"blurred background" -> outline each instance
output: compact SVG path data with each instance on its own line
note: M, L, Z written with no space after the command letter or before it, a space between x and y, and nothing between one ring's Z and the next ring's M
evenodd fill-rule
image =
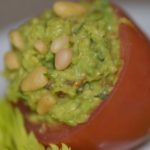
M9 25L10 24L15 23L22 19L31 17L36 15L43 11L45 8L49 8L53 0L0 0L0 28L3 28ZM149 38L150 36L150 0L111 0L114 1L119 5L125 9L143 29L145 32L149 34Z

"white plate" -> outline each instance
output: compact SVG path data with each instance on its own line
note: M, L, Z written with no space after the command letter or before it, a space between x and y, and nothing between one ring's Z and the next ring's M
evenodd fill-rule
M22 20L28 17L32 17L33 16L37 13L41 12L44 7L50 7L50 0L40 1L42 0L25 0L27 1L21 0L13 0L12 4L10 6L10 1L7 0L3 1L0 0L0 47L0 71L4 70L3 69L3 56L6 51L10 49L9 44L8 38L8 34L11 29L15 27L19 24L21 24L17 22L23 22L18 20L20 19ZM139 25L146 34L150 37L150 16L149 18L150 10L150 1L148 0L125 0L127 1L121 0L114 0L126 10L128 11L128 12L134 19ZM4 79L0 78L0 96L4 95L6 87L6 82ZM150 150L150 144L148 144L143 147L139 150ZM8 10L8 8L10 13L9 14L7 10ZM28 10L24 9L27 8L28 8ZM27 7L23 7L24 5ZM4 14L6 15L4 18ZM14 24L14 20L16 20L15 22ZM21 6L23 6L22 7L18 7ZM9 1L9 6L8 4ZM10 12L15 12L13 13ZM32 2L32 6L31 4ZM5 28L4 26L5 24Z

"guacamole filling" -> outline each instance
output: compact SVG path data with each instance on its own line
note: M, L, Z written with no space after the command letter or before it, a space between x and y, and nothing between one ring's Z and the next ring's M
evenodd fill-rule
M62 1L55 3L53 7L42 15L38 17L32 18L29 22L22 25L18 28L13 30L10 34L10 38L12 50L6 53L5 58L5 62L6 66L5 75L9 81L8 89L6 94L7 100L13 103L17 103L17 101L21 100L32 110L29 118L31 121L40 122L42 121L50 123L61 123L73 126L86 122L90 116L91 112L95 109L106 99L113 88L116 82L121 65L120 52L120 45L118 31L119 22L117 17L107 0L97 0L91 4L84 2L78 3Z

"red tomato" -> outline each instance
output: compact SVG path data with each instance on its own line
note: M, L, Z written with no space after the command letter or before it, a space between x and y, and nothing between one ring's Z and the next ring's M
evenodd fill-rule
M121 47L122 57L124 61L124 64L117 83L114 89L111 93L107 100L102 104L99 107L91 116L88 122L73 128L62 125L55 127L50 127L43 123L39 124L35 124L28 121L27 116L29 112L26 109L24 105L19 105L25 117L25 124L28 131L33 131L40 142L46 145L50 143L65 143L72 147L73 150L119 150L130 149L147 140L150 138L149 132L150 124L150 43L148 40L136 26L127 25L122 23L120 26L120 33ZM122 11L115 7L115 10L119 16L125 16Z

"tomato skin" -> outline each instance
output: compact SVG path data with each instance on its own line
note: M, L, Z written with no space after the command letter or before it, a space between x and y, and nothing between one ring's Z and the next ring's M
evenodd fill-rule
M109 98L101 108L99 108L91 120L79 131L73 136L69 137L69 142L71 145L73 140L76 146L80 140L83 143L89 143L86 145L82 144L83 147L79 149L93 149L98 150L100 145L104 145L102 144L111 142L110 143L114 142L114 144L121 142L125 142L132 141L136 140L143 136L148 134L148 131L150 127L150 66L150 47L149 43L146 39L138 30L126 25L120 25L120 33L122 49L123 54L125 61L124 67L117 85L114 90L111 94ZM112 149L114 145L112 143L112 147L109 149ZM74 148L78 149L80 148L76 147ZM106 145L105 149L108 147Z
M37 137L40 142L46 145L49 143L65 143L72 147L73 150L123 150L130 149L135 146L149 138L150 120L150 42L136 26L127 25L122 23L119 30L120 32L121 48L122 56L124 60L124 64L118 81L114 89L106 101L102 104L99 107L92 115L88 122L73 128L63 125L57 128L50 128L46 125L45 131L41 134L39 130L42 124L34 124L29 122L25 116L26 123L26 127L28 131L33 131ZM115 7L116 11L120 16L125 16L120 10Z

